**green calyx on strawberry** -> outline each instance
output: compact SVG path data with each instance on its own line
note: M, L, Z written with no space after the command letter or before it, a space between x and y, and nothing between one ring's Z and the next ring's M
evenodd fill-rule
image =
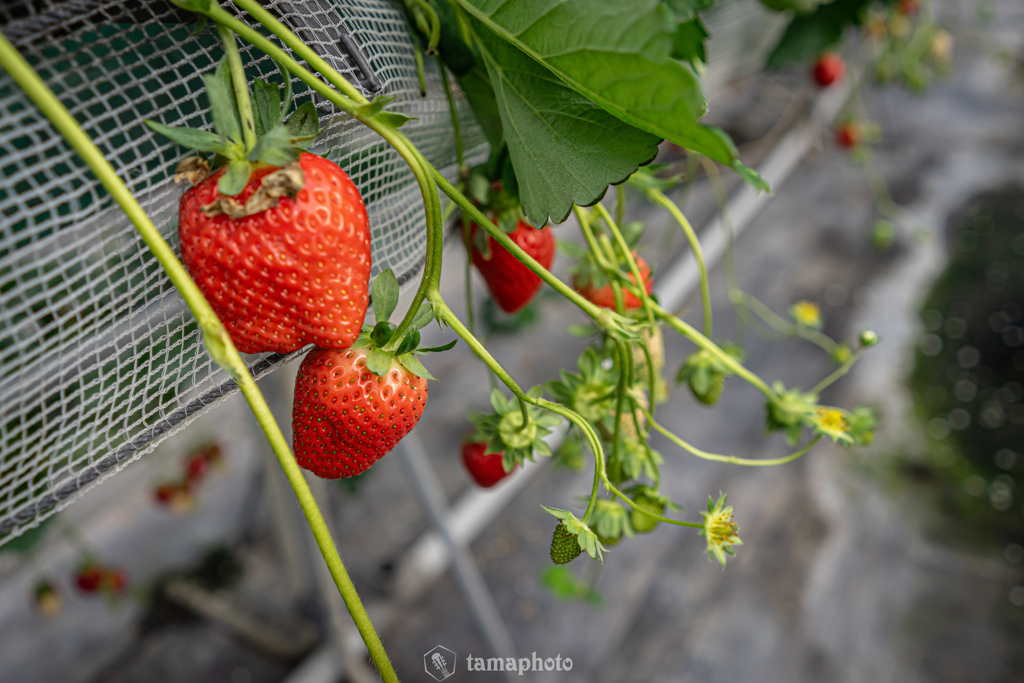
M541 506L548 512L560 520L555 529L550 548L551 560L557 564L567 564L577 557L585 550L590 557L603 561L603 551L607 549L601 544L593 530L569 511Z
M561 420L558 416L532 405L527 405L527 417L525 421L520 403L516 398L505 398L499 390L493 390L490 397L494 412L486 414L471 413L470 419L476 427L469 441L486 444L484 454L502 453L502 465L507 473L526 460L534 460L535 453L548 458L553 454L544 439ZM542 389L539 385L526 392L530 398L540 398Z
M805 426L813 426L813 419L818 409L818 395L808 392L802 392L799 388L787 389L781 382L776 381L772 387L776 397L767 402L766 428L769 433L775 431L784 431L787 444L794 445L800 441Z
M204 75L214 126L214 132L184 127L169 127L147 119L146 124L155 131L188 148L214 155L212 166L205 166L206 171L227 168L217 181L218 196L216 202L203 209L209 215L223 213L236 218L255 213L276 205L281 195L293 197L304 185L302 174L282 175L278 189L256 194L243 203L235 199L247 186L254 171L261 166L285 167L298 161L301 151L319 135L319 116L312 102L307 102L297 108L285 121L284 116L292 104L291 81L285 77L285 95L282 103L278 87L259 79L255 79L252 103L255 146L246 147L243 126L249 125L240 114L226 56L214 71ZM183 160L175 180L188 180L194 187L205 178L203 157Z
M627 491L631 499L642 511L631 507L631 522L633 529L636 533L648 533L654 530L661 522L652 515L663 516L666 508L679 509L678 505L655 490L641 485L632 488Z
M714 405L718 400L724 388L725 379L733 373L722 361L712 355L707 351L702 349L695 352L688 357L679 371L676 378L677 383L686 383L697 400L706 405ZM732 344L722 344L721 349L727 354L738 362L742 362L744 354L741 348Z
M514 176L510 179L502 178L500 173L495 167L497 156L493 154L489 162L472 168L467 179L467 189L469 198L487 215L493 217L495 223L505 234L511 234L516 230L519 223L525 220L516 190ZM484 234L474 239L474 246L485 253L488 247Z
M589 525L597 535L599 542L606 547L611 547L619 543L623 536L632 538L634 534L629 515L626 509L620 504L612 500L598 499L589 521Z
M618 375L611 358L599 354L592 346L580 356L577 362L578 373L571 373L563 369L560 373L560 379L546 383L545 387L555 400L569 407L592 424L614 429L615 392L618 384Z
M407 333L397 336L397 328L387 320L397 306L399 285L393 273L389 270L378 276L373 285L373 304L377 321L373 326L367 325L351 348L344 350L314 349L304 358L297 375L293 411L294 452L299 465L323 478L346 478L361 474L387 453L415 427L423 413L427 396L427 379L434 379L415 356L451 349L456 341L437 347L421 347L419 330L434 318L431 306L425 302L419 309Z

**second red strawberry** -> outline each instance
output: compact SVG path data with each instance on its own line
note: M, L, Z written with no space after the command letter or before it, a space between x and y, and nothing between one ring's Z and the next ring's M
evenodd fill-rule
M501 309L509 313L518 312L527 305L544 283L536 274L492 238L486 235L486 246L479 246L484 242L482 234L477 234L478 228L474 225L472 261L487 284L492 297ZM516 228L508 237L546 269L550 268L555 256L556 242L550 226L538 229L521 220Z

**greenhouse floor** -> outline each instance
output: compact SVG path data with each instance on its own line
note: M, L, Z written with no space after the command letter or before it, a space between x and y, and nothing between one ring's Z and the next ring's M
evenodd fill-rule
M991 55L994 46L1024 51L1024 9L1007 0L997 4L1005 20L979 34L972 15L949 17L962 27L953 76L919 96L896 87L867 89L864 101L869 117L882 127L873 161L908 220L889 249L872 246L871 228L878 217L864 170L827 136L781 187L736 246L739 284L781 314L801 298L820 303L827 333L851 341L867 327L882 337L850 374L826 391L822 401L847 407L862 403L881 408L884 420L875 446L856 452L823 444L796 463L774 468L741 468L696 460L661 439L663 492L685 507L679 514L695 520L709 495L727 492L744 542L724 570L704 552L704 540L693 529L668 528L624 542L607 553L603 565L581 558L569 567L600 596L600 603L557 599L544 585L553 520L540 506L582 509L593 473L544 468L470 547L521 657L572 659L572 671L522 675L528 681L699 681L716 683L1019 681L1024 670L1024 567L1014 552L926 532L932 513L897 481L878 477L881 462L922 435L905 382L922 329L917 309L946 260L945 231L949 217L978 192L1019 185L1024 207L1024 80ZM62 613L47 620L31 611L27 596L39 575L68 576L80 556L73 541L59 540L32 561L0 555L0 681L303 683L328 679L297 675L325 619L315 589L321 578L308 561L308 532L273 534L276 473L265 474L266 451L237 396L168 445L92 492L76 511L90 526L77 530L89 544L126 565L137 582L129 597L112 606L66 589ZM332 484L331 516L339 549L373 617L397 594L396 566L428 525L403 460L392 453L354 487ZM440 644L459 656L452 681L499 681L501 674L466 672L467 657L493 657L451 572L390 618L382 638L403 681L428 681L422 656ZM451 501L470 486L457 455L469 410L487 409L487 373L464 345L427 361L437 381L417 431ZM702 449L754 458L774 458L789 452L780 436L764 436L764 399L734 378L714 410L699 404L680 388L659 412L660 419ZM524 387L552 378L560 368L572 368L585 342L569 335L560 323L583 323L581 314L549 295L538 304L538 322L514 335L495 335L487 344ZM774 124L807 92L802 74L790 73L735 84L714 107L713 122L730 130L752 162L770 150ZM170 470L161 455L211 436L229 444L227 470L214 475L192 515L174 517L161 509L138 512L159 474ZM825 353L801 341L770 342L748 333L746 363L767 380L808 388L836 367ZM684 244L663 218L642 210L657 245L644 255L657 273ZM736 328L720 266L711 274L717 339L733 337ZM199 616L194 604L167 588L189 571L188 583L212 586L198 601L227 603L217 615ZM699 230L717 211L710 188L698 183L686 211ZM443 290L461 315L461 247L453 244ZM286 388L295 363L263 381L288 416ZM665 339L670 373L693 348L677 336ZM200 559L221 545L224 551L198 573ZM699 299L689 298L690 318L697 319ZM434 329L427 340L450 338ZM570 223L558 235L572 240Z

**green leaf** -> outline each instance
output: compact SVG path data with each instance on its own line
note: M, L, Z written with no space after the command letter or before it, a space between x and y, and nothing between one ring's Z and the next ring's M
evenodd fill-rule
M700 19L695 17L691 20L677 24L674 35L671 56L675 59L691 62L698 61L706 64L706 55L704 41L709 37L706 29Z
M460 20L454 7L448 1L434 4L440 23L440 37L438 48L442 60L455 77L492 149L498 149L504 140L501 121L493 88L488 77L486 69L473 49L463 41Z
M769 185L754 169L747 166L737 160L732 163L732 168L736 173L740 175L743 180L760 192L770 193L771 189Z
M378 121L394 128L399 128L409 121L412 120L419 120L418 117L413 117L396 112L390 112L384 111L373 117Z
M279 123L281 117L280 96L278 87L259 79L254 79L253 108L255 127L257 137L261 137Z
M833 0L761 0L762 4L770 9L780 12L784 12L791 11L804 14L812 11L820 5L829 2Z
M391 269L389 268L376 277L372 287L372 300L375 317L378 322L387 321L396 308L399 298L399 285L396 277Z
M205 82L215 129L219 135L228 140L241 143L241 122L233 89L227 59L223 58L214 71L204 75Z
M431 353L443 352L452 349L457 343L459 339L454 339L449 342L440 346L428 347L420 347L411 352L416 355L425 355Z
M419 377L430 380L437 380L427 370L417 358L411 354L404 354L398 357L399 362L408 370Z
M377 375L382 377L386 376L391 369L394 356L391 354L380 349L370 349L367 355L366 364L367 369Z
M713 5L715 0L662 0L662 2L673 14L679 22L686 22L695 18L698 12L709 8Z
M737 155L730 139L720 131L712 133L698 123L706 108L697 77L684 65L671 59L676 19L672 12L657 0L524 0L512 3L499 0L455 0L472 16L590 100L623 121L728 165ZM505 124L506 138L510 128ZM502 88L495 82L496 92Z
M299 153L291 142L290 135L284 126L278 125L265 133L258 141L256 145L250 152L247 158L251 161L258 161L275 166L283 166L299 158Z
M508 412L508 404L499 390L493 389L490 395L490 401L493 408L497 414L502 415Z
M240 193L245 187L248 181L252 171L252 165L248 160L230 160L228 168L218 181L218 189L221 194L229 196L234 196Z
M356 114L363 117L371 118L383 111L386 105L396 98L393 96L379 96L372 101L361 105L356 108Z
M840 40L844 29L848 26L860 24L862 14L871 0L836 0L830 4L821 5L811 14L797 16L792 19L767 61L767 68L777 69L791 62L807 62Z
M504 140L504 134L499 107L493 86L485 66L477 65L469 72L457 78L459 84L486 138L492 149L500 147Z
M412 323L412 328L419 330L426 326L434 317L433 308L429 301L424 301L421 305Z
M557 249L567 256L574 259L581 259L586 258L589 253L589 249L575 242L564 240L557 240Z
M285 126L292 139L300 141L312 140L316 138L320 132L319 115L314 105L311 101L307 101L298 107L289 117Z
M183 127L171 127L149 120L143 121L154 131L187 148L202 152L220 152L223 147L223 141L219 136L208 131Z
M619 120L564 84L550 72L480 26L488 71L494 84L508 148L516 171L521 202L528 221L535 225L564 221L574 204L588 205L600 200L609 184L622 181L641 165L650 161L657 152L657 138Z

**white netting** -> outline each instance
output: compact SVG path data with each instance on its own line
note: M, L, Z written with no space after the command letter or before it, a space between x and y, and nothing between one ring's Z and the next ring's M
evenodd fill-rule
M125 217L73 151L4 72L0 77L0 362L0 545L72 501L80 490L151 449L168 434L236 389L225 373L210 363L193 318ZM94 139L172 246L177 247L176 205L182 190L170 181L175 164L187 152L150 131L142 122L147 117L168 125L200 125L209 121L201 74L214 68L223 53L214 29L194 34L195 18L165 3L142 0L3 0L0 4L0 27ZM389 108L414 117L402 130L439 170L454 172L455 148L448 107L436 70L428 63L428 96L421 98L412 43L398 6L385 0L278 0L264 4L334 67L369 95L379 90L398 99ZM414 277L422 262L425 244L421 197L414 179L401 158L369 130L336 113L330 104L317 97L324 133L312 151L325 154L345 168L365 197L372 227L374 275L390 266L402 282ZM274 64L264 55L243 45L242 56L249 76L281 83ZM469 157L479 159L486 147L462 97L456 98ZM263 375L283 360L279 355L249 357L255 373ZM300 104L311 92L295 80L295 97Z

